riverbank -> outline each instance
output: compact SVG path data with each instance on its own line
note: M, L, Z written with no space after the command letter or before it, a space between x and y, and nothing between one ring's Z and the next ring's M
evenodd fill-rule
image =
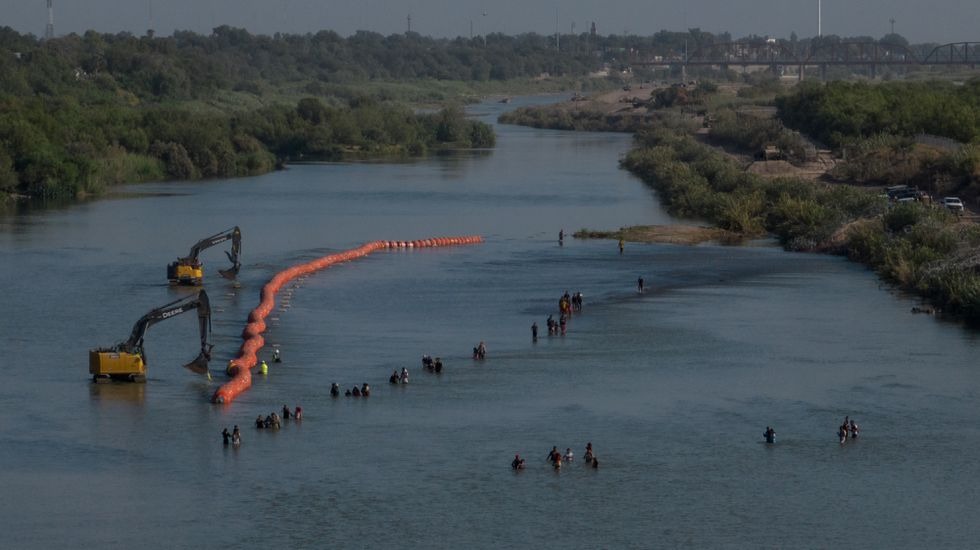
M719 228L700 226L675 224L677 225L649 225L624 227L616 231L607 231L583 229L575 232L572 237L579 239L621 239L628 242L688 245L694 245L706 243L738 244L744 241L743 236Z
M682 215L703 217L720 227L745 236L774 234L786 250L822 252L844 255L873 269L888 282L928 300L944 312L971 320L980 319L980 258L974 253L980 242L980 228L937 206L919 203L890 203L873 190L840 185L830 185L795 179L766 179L743 171L715 150L686 136L662 134L656 136L649 135L623 160L623 166L655 187L667 203L668 210Z
M500 99L522 94L604 90L613 85L607 79L550 77L483 82L420 80L405 82L364 82L336 85L289 83L276 88L253 91L231 90L199 98L162 103L110 100L88 107L77 101L30 98L0 98L0 104L8 108L9 116L0 122L0 133L7 127L12 138L0 152L0 206L34 200L81 200L102 196L113 186L138 183L257 176L281 168L291 162L352 159L405 160L448 149L493 147L495 138L489 125L469 120L461 106L490 98ZM60 128L56 133L44 128ZM61 106L51 110L52 102Z
M658 87L642 86L636 91L628 86L589 95L576 94L571 100L542 107L523 107L500 115L499 122L539 128L582 131L623 132L632 133L657 123L663 114L647 110L645 104L651 93L655 93Z
M43 198L82 198L101 195L112 185L153 181L206 179L251 176L267 173L289 162L301 160L340 160L347 157L419 157L429 152L452 148L492 148L496 140L490 125L468 119L461 106L447 106L435 112L418 112L405 105L361 99L336 107L316 97L306 97L291 105L275 104L252 111L197 113L191 104L179 103L173 106L147 106L106 105L87 107L77 104L60 109L47 109L48 100L33 98L7 101L11 108L0 129L9 129L12 137L0 151L0 180L7 183L0 187L8 196L21 195ZM44 132L43 128L62 128L57 132Z
M708 144L703 135L695 136L693 116L676 113L659 117L657 125L641 129L635 134L636 144L620 164L656 189L667 211L678 218L705 220L734 237L730 242L774 234L786 250L840 254L874 269L883 279L932 303L937 310L972 321L980 319L980 257L975 251L980 244L980 228L939 207L920 203L889 203L876 188L824 183L817 177L769 177L750 170L734 156ZM615 231L584 229L578 233L587 238L620 238L627 233L644 242L669 242L667 230L645 231L640 227ZM677 241L692 244L704 242L694 237Z

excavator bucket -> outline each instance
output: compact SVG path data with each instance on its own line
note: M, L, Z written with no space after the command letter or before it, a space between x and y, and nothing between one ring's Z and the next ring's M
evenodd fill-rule
M230 280L236 280L238 273L240 269L240 265L236 265L231 268L227 270L218 270L218 273L223 277Z
M230 280L235 280L240 270L241 265L238 259L238 252L237 247L231 252L224 252L233 265L232 267L226 270L218 270L219 274L223 277Z
M195 359L183 366L194 373L204 375L208 374L208 365L209 359L208 355L203 350Z

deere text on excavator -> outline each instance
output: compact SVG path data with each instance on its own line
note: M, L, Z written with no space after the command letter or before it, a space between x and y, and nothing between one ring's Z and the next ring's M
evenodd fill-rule
M168 281L172 284L200 286L203 282L203 272L202 265L198 257L201 251L229 240L233 241L230 253L226 250L226 254L233 265L229 270L219 270L219 274L228 279L235 280L240 269L239 255L241 251L241 231L237 225L233 228L201 240L192 247L188 256L180 258L168 265L167 270Z
M206 374L212 346L209 342L211 328L209 298L203 289L198 294L181 299L152 310L137 321L128 340L113 347L89 350L89 370L95 382L109 381L114 379L138 382L145 382L146 364L143 342L146 331L152 325L191 310L197 309L200 329L201 350L198 356L184 367L200 374Z

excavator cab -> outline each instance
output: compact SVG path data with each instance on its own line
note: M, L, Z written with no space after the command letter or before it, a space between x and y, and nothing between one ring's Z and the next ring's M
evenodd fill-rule
M100 382L116 379L121 379L134 382L145 382L146 369L142 354L123 351L116 348L99 348L89 351L89 371L93 376L93 381Z
M180 259L168 265L167 274L168 279L171 284L194 286L199 286L203 284L203 273L202 264L198 261L183 261L187 259Z
M89 371L95 382L104 382L115 380L138 382L146 382L146 363L143 340L149 326L188 311L196 309L198 313L201 345L198 357L183 366L194 372L200 374L207 374L212 346L209 342L211 328L209 299L205 291L201 290L197 295L177 300L149 312L137 321L128 340L110 348L98 348L89 351Z
M239 259L241 248L241 232L238 226L201 240L192 247L188 256L180 258L167 265L167 273L168 281L172 284L178 285L201 286L203 282L203 267L198 257L201 251L231 239L232 243L231 251L225 251L233 266L228 269L218 271L221 276L227 279L235 280L241 266Z

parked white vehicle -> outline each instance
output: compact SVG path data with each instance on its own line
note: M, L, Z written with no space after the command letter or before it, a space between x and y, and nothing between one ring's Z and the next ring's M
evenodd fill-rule
M959 213L964 211L964 206L961 200L957 197L944 197L942 203L945 208L953 212Z

